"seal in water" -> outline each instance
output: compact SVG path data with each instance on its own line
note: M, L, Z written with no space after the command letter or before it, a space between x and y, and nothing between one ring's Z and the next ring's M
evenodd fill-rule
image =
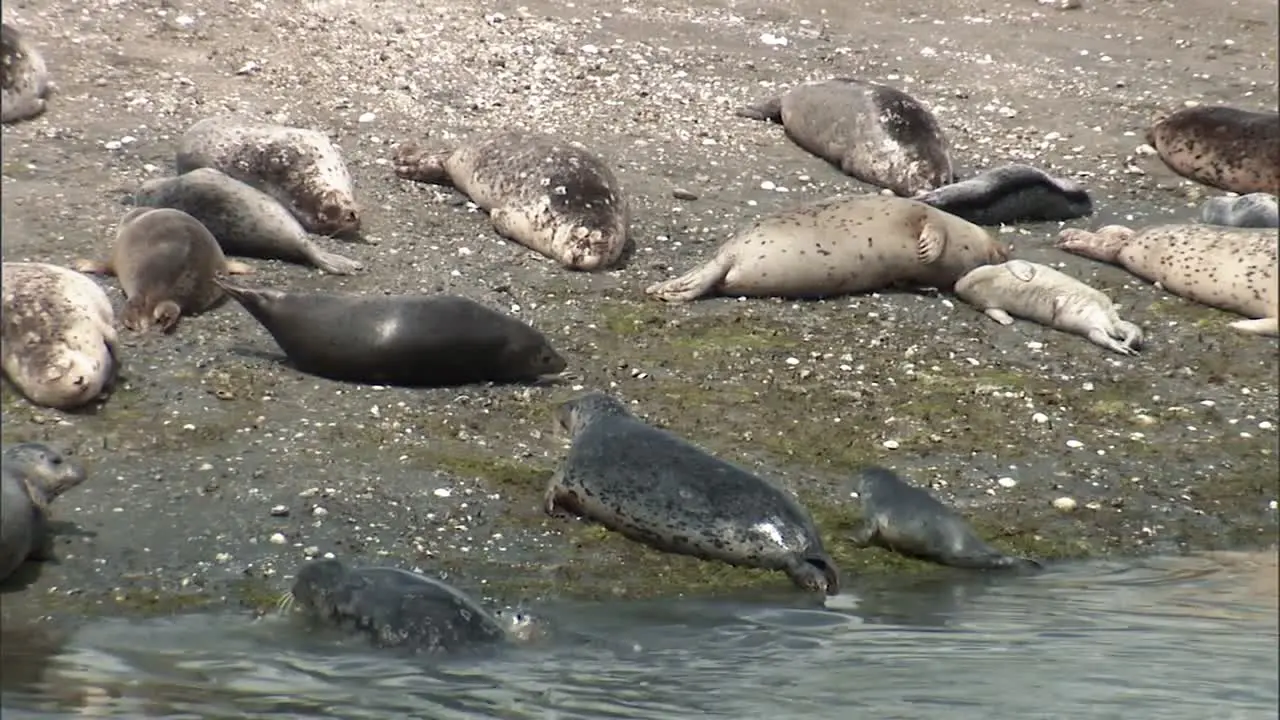
M28 559L39 561L49 559L52 555L47 525L49 504L68 490L83 483L87 477L84 467L50 447L40 443L22 443L5 448L0 457L0 582L6 580Z
M105 261L82 259L76 261L75 269L81 272L116 275L127 298L121 320L125 327L136 332L158 329L165 333L174 332L181 316L201 313L219 304L224 298L222 291L212 280L219 273L251 273L253 268L235 261L228 261L213 235L196 219L181 210L141 207L128 211L119 224L111 258Z
M1105 294L1068 275L1045 265L1015 259L999 265L989 265L976 268L965 275L955 284L954 293L961 299L980 310L993 320L1005 326L1015 323L1011 315L1025 318L1062 331L1083 336L1098 345L1124 355L1136 355L1143 341L1143 332L1137 325L1120 319L1114 302Z
M980 570L1015 569L1030 570L1041 569L1042 565L1035 560L1006 555L981 539L964 519L925 490L911 485L888 469L874 466L863 470L854 480L851 489L858 494L862 507L862 515L850 536L851 542L860 547L879 547L909 557L951 567Z
M902 285L928 286L946 290L973 267L1006 261L1009 250L980 227L914 200L880 195L850 195L810 202L757 220L723 244L712 259L680 277L647 287L646 294L668 302L686 302L714 293L730 296L816 298L871 291Z
M90 278L69 268L43 263L3 262L3 315L2 356L4 376L29 400L38 405L66 410L84 406L104 394L115 381L118 370L118 340L111 303L104 291Z
M1251 318L1230 323L1231 327L1249 333L1274 336L1278 334L1278 316L1280 312L1280 263L1278 259L1276 234L1269 230L1230 229L1204 225L1174 225L1150 226L1137 231L1118 225L1105 226L1093 233L1078 229L1063 229L1055 246L1065 251L1118 266L1176 295Z
M489 381L504 382L530 381L563 371L567 364L540 332L523 322L467 298L442 295L360 295L293 292L238 286L218 277L215 281L263 325L298 370L333 380L414 387L459 385Z
M629 218L628 203L611 168L583 145L540 134L507 132L480 138L456 148L431 153L412 141L399 147L394 155L395 174L405 180L453 186L488 212L494 231L573 270L592 271L608 268L618 261L626 246Z
M56 89L50 80L46 64L41 53L22 32L8 23L0 23L0 121L7 124L35 118L45 112L48 99Z
M1280 195L1280 113L1270 111L1258 112L1223 106L1212 107L1198 106L1177 111L1153 124L1147 131L1146 141L1157 150L1163 162L1173 171L1196 182L1239 194L1261 192Z
M913 97L894 88L851 78L834 79L803 84L788 91L736 111L736 116L781 123L788 137L803 149L837 166L846 174L865 183L890 190L899 196L910 197L950 183L954 177L948 142L940 125L930 111Z
M194 124L180 139L176 157L177 172L181 174L203 167L213 168L267 193L288 209L309 233L335 236L355 236L361 228L360 209L355 199L351 177L339 150L325 134L314 130L245 121L225 116L205 118Z
M717 458L669 432L648 425L630 413L620 401L604 393L591 392L559 406L556 417L560 427L572 434L572 444L565 462L550 481L545 496L545 511L554 518L560 510L592 520L630 539L662 551L749 567L785 572L798 587L834 595L839 591L839 570L824 549L821 537L808 511L782 489L744 469Z
M178 209L194 217L212 233L225 254L311 265L331 274L347 275L363 268L362 264L349 258L322 250L315 245L295 217L270 195L212 168L199 168L175 177L151 179L142 184L133 198L138 206Z
M1252 193L1237 197L1222 196L1210 198L1203 203L1200 209L1200 221L1206 224L1244 228L1280 228L1280 209L1276 196L1265 193Z
M1090 215L1093 211L1091 196L1081 185L1069 179L1052 177L1038 168L1022 164L1010 164L990 170L972 178L936 189L914 199L978 225L987 226L1006 225L1021 222L1065 221Z

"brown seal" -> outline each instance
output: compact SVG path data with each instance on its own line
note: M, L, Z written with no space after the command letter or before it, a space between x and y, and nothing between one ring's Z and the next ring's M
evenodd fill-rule
M1179 175L1206 185L1241 194L1258 192L1280 194L1280 113L1267 111L1257 112L1225 106L1211 107L1200 106L1177 111L1153 124L1147 131L1146 141L1156 149L1164 163Z
M55 90L42 55L23 33L8 23L0 23L0 121L7 124L35 118L45 112L48 99Z

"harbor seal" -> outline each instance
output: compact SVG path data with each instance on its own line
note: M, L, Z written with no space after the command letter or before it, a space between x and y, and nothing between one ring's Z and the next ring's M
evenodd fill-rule
M84 406L109 391L118 374L118 340L111 303L106 294L92 279L69 268L43 263L3 262L3 330L1 355L4 375L27 399L38 405L66 410Z
M865 183L890 190L899 196L908 197L951 183L955 177L948 142L940 125L932 113L913 97L897 89L851 78L836 78L830 80L807 83L735 111L737 116L782 124L788 137L803 149L837 166L846 174Z
M991 546L977 535L966 521L924 489L910 485L889 469L873 466L863 470L854 478L850 489L857 494L861 504L861 516L848 538L858 547L879 547L909 557L951 567L979 570L1001 570L1008 569L1031 570L1042 569L1042 564L1035 560L1008 555Z
M363 268L361 263L338 254L324 251L317 247L294 216L273 197L214 168L199 168L174 177L152 179L143 183L134 195L134 203L140 206L180 210L195 218L214 236L225 254L311 265L331 274L348 275Z
M1143 341L1143 332L1137 325L1120 319L1114 302L1105 294L1068 275L1046 265L1015 259L999 265L989 265L975 268L955 283L954 292L961 299L980 310L993 320L1005 326L1014 324L1012 315L1029 319L1052 328L1086 337L1095 344L1124 355L1136 355Z
M47 526L49 504L68 490L83 483L88 475L83 466L47 445L39 443L22 443L5 448L0 457L0 582L6 581L27 559L41 561L51 558L50 537Z
M1227 191L1243 194L1262 192L1274 195L1280 194L1280 113L1270 111L1256 112L1224 106L1198 106L1177 111L1154 123L1146 133L1147 143L1156 149L1161 159L1171 170L1188 179Z
M1199 217L1200 221L1206 224L1244 228L1280 228L1280 209L1276 196L1265 193L1253 193L1236 197L1221 196L1210 198L1201 205Z
M714 293L730 296L825 297L872 291L894 286L913 285L949 290L956 280L976 266L1004 262L1010 251L978 226L914 200L873 194L834 197L804 204L757 220L721 245L713 259L679 277L647 287L645 293L652 297L669 302L686 302Z
M523 322L464 297L441 295L359 295L293 292L238 286L218 277L215 281L263 326L298 370L338 381L415 387L448 386L484 382L529 382L564 370L567 364L540 332Z
M215 116L198 121L180 138L176 155L176 167L179 174L205 167L214 168L273 197L291 213L307 231L315 234L344 237L356 237L361 229L361 210L355 198L351 177L339 150L324 133L313 130L247 121L227 116Z
M48 99L56 89L50 79L44 57L25 34L9 23L0 23L0 121L7 124L35 118L46 112Z
M399 146L394 156L395 174L404 180L453 186L487 212L496 233L543 255L572 270L591 271L611 268L621 257L626 245L629 220L628 201L609 165L581 144L542 134L507 132L479 138L452 149L429 151L412 141Z
M798 587L835 596L839 590L839 569L824 549L821 537L808 511L786 492L762 478L711 455L674 434L649 425L632 415L618 399L600 392L591 392L560 405L555 416L560 427L573 437L567 458L548 484L544 499L546 512L553 517L564 511L596 522L636 542L664 551L733 565L785 572Z
M252 268L239 262L227 260L215 238L199 221L182 211L166 208L134 208L124 215L118 226L112 254L108 260L78 259L74 269L82 272L117 276L127 299L120 322L129 330L140 332L157 329L165 333L174 332L182 314L193 315L210 309L223 301L223 293L213 280L218 273L252 273Z
M1176 295L1220 309L1244 315L1250 319L1229 323L1236 330L1263 335L1277 335L1277 317L1280 313L1280 266L1275 232L1268 230L1229 229L1204 225L1174 225L1150 226L1137 231L1118 225L1106 226L1092 233L1078 229L1068 229L1061 232L1055 246L1068 252L1123 267L1130 272Z
M1038 168L1022 164L1009 164L988 171L969 179L936 189L914 198L929 205L978 225L986 226L1009 225L1021 222L1065 221L1091 215L1093 210L1091 197L1081 185L1069 179L1052 177Z

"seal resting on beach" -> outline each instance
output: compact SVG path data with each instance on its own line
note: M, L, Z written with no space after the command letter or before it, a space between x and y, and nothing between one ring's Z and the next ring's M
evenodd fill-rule
M1242 228L1280 228L1280 209L1276 196L1265 193L1253 193L1236 197L1219 196L1207 199L1200 208L1199 218L1202 223L1214 225Z
M988 171L963 181L941 187L916 197L919 201L978 225L987 226L1007 225L1023 222L1065 221L1090 215L1093 210L1091 197L1081 185L1069 179L1052 177L1038 168L1021 164L1009 164Z
M1227 191L1243 194L1262 192L1274 195L1280 194L1280 113L1269 111L1256 112L1225 106L1198 106L1177 111L1154 123L1146 133L1147 143L1154 147L1162 160L1171 170L1191 180Z
M27 560L43 561L51 557L51 538L48 531L48 511L50 503L68 490L83 483L88 476L84 467L47 445L39 443L22 443L5 448L0 455L0 582L4 581Z
M46 111L48 99L56 89L51 81L43 55L25 35L10 23L0 23L0 122L8 124L38 117Z

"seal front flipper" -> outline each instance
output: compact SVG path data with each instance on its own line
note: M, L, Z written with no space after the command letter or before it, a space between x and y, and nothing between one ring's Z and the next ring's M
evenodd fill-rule
M1004 326L1009 326L1014 324L1014 318L1010 316L1008 312L1000 308L992 308L984 309L984 314L991 319Z
M1280 318L1274 317L1254 319L1236 321L1229 324L1229 326L1237 330L1248 333L1266 336L1275 336L1280 335Z
M736 116L760 121L768 121L782 124L782 95L776 95L760 102L743 106L734 111Z
M937 262L946 248L947 236L945 227L927 220L923 224L917 243L917 260L924 265L929 265Z
M718 255L697 268L677 278L649 286L645 291L650 297L667 302L688 302L709 294L725 279L734 262L734 258Z
M856 521L853 527L845 537L854 546L860 548L869 548L876 545L876 539L879 530L878 524L871 520L863 518Z
M560 519L566 519L574 515L568 508L562 508L560 501L564 487L563 479L564 477L563 468L555 472L549 481L544 494L543 503L544 512L550 517Z

